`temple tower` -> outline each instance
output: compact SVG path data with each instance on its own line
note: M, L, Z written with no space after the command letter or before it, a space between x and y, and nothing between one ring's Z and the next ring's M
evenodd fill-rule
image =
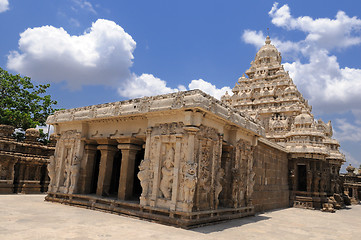
M267 35L265 43L260 49L251 63L251 67L240 77L232 90L233 96L227 92L220 100L225 103L247 114L263 125L268 139L281 145L286 148L289 154L289 184L291 192L291 204L312 208L320 208L322 203L326 201L326 197L336 193L340 193L339 172L340 167L345 160L344 155L339 152L339 142L332 138L332 130L331 121L326 124L320 119L316 122L311 112L312 108L301 94L281 63L282 58L280 53Z

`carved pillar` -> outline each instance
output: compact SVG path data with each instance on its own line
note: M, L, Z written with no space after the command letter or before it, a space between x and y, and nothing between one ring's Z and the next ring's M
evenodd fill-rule
M172 189L172 193L171 204L170 209L175 211L176 207L178 193L179 177L179 170L181 154L181 145L182 135L177 135L176 138L175 150L174 165L173 184Z
M91 183L94 166L97 147L96 145L85 145L85 150L83 160L81 164L80 177L80 193L86 194L91 192Z
M152 193L150 203L150 204L153 208L156 204L156 201L158 193L160 180L161 174L160 175L161 163L161 146L162 144L160 139L159 136L155 136L153 140L157 142L154 162L153 170L154 174L153 185Z
M138 145L122 143L117 146L121 150L122 154L122 158L119 183L118 194L118 198L122 200L126 200L130 198L131 198L133 189L134 174L135 164L135 160L137 152L142 148Z
M150 174L149 164L151 161L150 162L151 146L151 136L152 128L147 128L146 133L146 138L144 156L144 161L148 163L148 169L143 169L148 173L145 180L145 181L149 181L147 182L153 181L153 179L151 180ZM144 206L147 205L147 199L145 198L149 198L148 193L150 192L149 185L150 184L145 184L147 189L142 189L142 194L140 198L140 205ZM145 193L146 193L146 195L142 195ZM141 187L143 188L143 186Z
M109 195L109 191L111 179L113 162L115 153L116 153L117 149L115 146L109 145L100 145L96 148L101 151L101 157L99 170L99 174L96 193L99 196L105 196Z

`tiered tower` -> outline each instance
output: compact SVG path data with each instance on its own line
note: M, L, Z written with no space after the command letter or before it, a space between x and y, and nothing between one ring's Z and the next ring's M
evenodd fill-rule
M285 147L289 153L289 164L291 199L295 205L299 204L309 207L320 207L321 203L326 201L326 196L341 192L339 180L339 170L345 159L344 155L339 152L339 142L332 138L332 129L331 122L325 123L321 120L315 121L311 112L312 108L305 99L281 64L281 54L272 43L268 35L264 44L257 53L255 59L251 62L251 66L245 73L248 77L243 74L239 79L232 91L233 95L226 94L220 99L225 103L249 115L262 124L266 131L266 138Z

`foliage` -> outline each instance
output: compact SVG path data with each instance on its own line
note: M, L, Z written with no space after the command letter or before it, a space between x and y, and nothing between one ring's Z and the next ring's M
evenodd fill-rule
M46 91L51 85L47 84L34 86L29 77L22 77L19 75L13 75L0 68L0 124L4 124L11 125L17 128L24 130L35 127L38 125L43 126L45 124L47 117L57 110L52 107L58 103L55 101L51 100L50 95L45 95Z

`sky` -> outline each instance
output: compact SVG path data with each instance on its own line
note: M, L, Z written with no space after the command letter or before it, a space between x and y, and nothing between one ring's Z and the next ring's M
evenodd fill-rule
M358 168L361 163L361 1L351 0L338 1L334 0L324 1L295 0L281 1L261 0L245 1L233 0L183 1L155 0L124 0L120 1L70 0L55 1L43 0L0 0L0 67L12 73L30 77L36 84L51 83L48 93L58 102L58 108L72 108L198 88L217 98L233 88L238 78L250 67L250 63L268 35L282 54L282 62L300 91L312 106L315 119L332 122L334 137L341 142L341 150L347 157L343 169L350 163Z

